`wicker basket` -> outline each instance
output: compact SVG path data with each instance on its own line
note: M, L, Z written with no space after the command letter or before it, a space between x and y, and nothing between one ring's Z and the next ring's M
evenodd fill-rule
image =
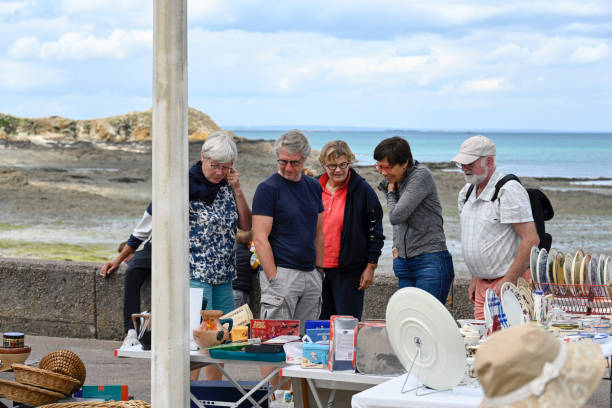
M0 379L0 396L9 400L25 404L36 406L53 403L65 396L61 394L53 391L46 390L15 382Z
M128 401L124 401L96 402L86 402L86 401L66 403L58 403L50 404L39 407L40 408L151 408L150 404L146 402L138 400L132 400Z
M13 364L13 369L16 381L20 383L50 390L60 392L66 395L70 394L72 390L80 385L79 381L68 376L51 371L19 364Z
M71 393L75 392L84 384L86 377L86 371L85 366L80 358L73 352L66 350L58 350L50 353L41 359L39 364L39 368L68 376L79 381L79 384L72 389Z

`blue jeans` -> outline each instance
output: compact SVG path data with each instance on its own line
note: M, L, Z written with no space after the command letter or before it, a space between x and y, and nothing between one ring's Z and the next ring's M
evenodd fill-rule
M221 310L224 314L228 313L234 309L234 301L231 281L219 284L210 284L196 280L190 279L190 287L195 288L203 288L203 298L207 300L206 310Z
M446 303L451 284L454 278L454 270L452 261L452 257L448 251L422 254L408 259L399 257L393 260L393 269L395 274L399 280L399 288L410 287L415 287L427 291L438 299L442 304Z

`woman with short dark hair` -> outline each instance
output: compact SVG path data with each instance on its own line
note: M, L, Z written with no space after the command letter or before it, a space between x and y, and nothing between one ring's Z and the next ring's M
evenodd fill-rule
M393 227L393 242L398 254L393 263L393 270L399 281L399 288L408 287L417 287L430 293L444 304L454 277L454 270L451 256L447 249L443 225L442 210L433 174L427 167L414 160L408 142L403 138L396 136L381 141L374 151L375 167L385 178L378 188L386 194L389 220Z

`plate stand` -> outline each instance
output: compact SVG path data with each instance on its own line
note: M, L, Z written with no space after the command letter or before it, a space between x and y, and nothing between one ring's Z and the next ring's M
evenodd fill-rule
M405 380L401 390L401 394L408 393L414 391L416 396L424 396L435 393L440 392L446 391L449 389L440 390L436 390L429 387L421 383L415 387L406 390L406 385L413 369L415 361L419 360L418 370L420 366L421 351L422 341L419 337L414 337L413 340L417 348L417 351L413 360L407 372ZM415 375L415 377L419 377Z

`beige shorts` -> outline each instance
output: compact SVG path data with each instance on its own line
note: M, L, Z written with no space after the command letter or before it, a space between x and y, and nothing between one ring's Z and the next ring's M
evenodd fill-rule
M267 275L261 270L259 275L261 291L261 302L260 318L265 319L300 320L303 324L303 320L318 320L321 309L322 275L316 270L306 271L278 267L276 278L268 280Z

